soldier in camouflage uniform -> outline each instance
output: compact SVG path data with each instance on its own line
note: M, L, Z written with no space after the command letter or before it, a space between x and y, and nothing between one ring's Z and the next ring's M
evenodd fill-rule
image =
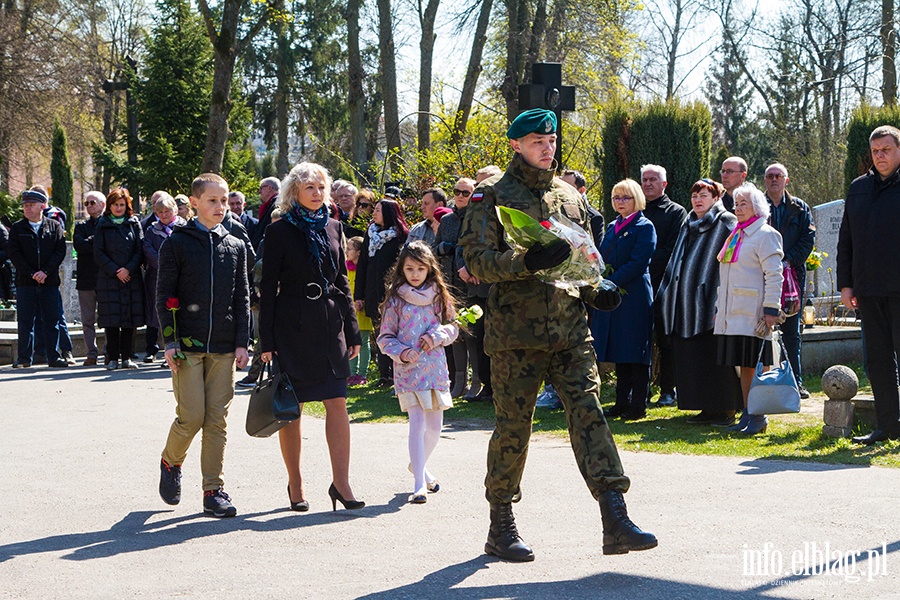
M641 531L628 518L622 494L630 487L599 402L599 376L589 330L587 304L601 310L614 310L621 300L617 291L595 291L584 287L580 294L556 288L537 279L534 272L558 265L570 255L570 246L561 240L545 247L537 244L522 254L508 247L495 207L501 205L516 208L541 221L560 213L590 232L586 202L573 188L555 176L556 117L553 112L535 108L518 116L506 133L516 154L504 174L483 181L473 194L463 222L459 239L469 271L480 280L493 283L485 312L485 352L491 356L496 422L489 446L486 496L491 508L491 525L485 551L508 561L531 561L535 555L517 533L510 503L518 501L538 390L546 375L556 388L565 408L571 442L580 471L595 499L599 500L604 531L603 553L615 554L655 547L658 541L652 534Z

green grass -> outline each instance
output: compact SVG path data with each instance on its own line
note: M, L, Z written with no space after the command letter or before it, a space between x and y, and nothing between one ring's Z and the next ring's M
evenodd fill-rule
M650 408L646 418L635 422L611 421L610 426L619 448L624 450L670 454L710 455L809 461L832 464L869 465L900 468L900 441L885 442L872 447L861 447L851 444L848 439L829 438L822 435L822 404L825 399L819 377L806 377L805 384L813 396L803 402L802 413L770 416L767 433L746 438L713 427L690 425L685 420L695 412L683 412L673 408ZM348 411L353 422L405 422L406 418L390 390L371 385L351 389L348 399ZM457 400L454 407L445 413L445 423L493 429L493 405ZM554 436L568 437L564 411L537 408L534 419L534 431ZM604 379L601 400L605 409L611 408L613 401L614 383ZM871 393L870 384L859 366L855 370L860 380L860 393ZM310 415L324 417L324 409L320 403L312 403L304 410ZM866 433L868 428L862 426L854 433Z

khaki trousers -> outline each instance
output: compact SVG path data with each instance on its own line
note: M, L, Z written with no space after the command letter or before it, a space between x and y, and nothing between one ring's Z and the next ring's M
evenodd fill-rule
M216 354L185 352L186 359L179 361L178 372L172 374L174 393L177 401L176 418L171 427L162 457L169 465L181 465L196 434L202 429L201 456L201 469L204 491L217 489L223 486L223 464L226 441L226 418L234 393L234 353Z

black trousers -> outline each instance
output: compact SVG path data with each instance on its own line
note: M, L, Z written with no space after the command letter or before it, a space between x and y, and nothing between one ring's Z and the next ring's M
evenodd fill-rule
M132 358L133 348L133 328L126 328L106 327L105 329L107 344L106 360L125 360Z
M646 409L646 403L649 396L650 378L650 365L638 363L615 363L615 371L617 380L616 387L616 406L628 413L643 413Z
M470 333L474 343L473 344L477 356L478 374L480 380L487 395L492 395L491 372L491 361L489 356L485 354L484 348L485 326L485 322L488 317L487 310L487 303L486 298L470 297L466 299L468 306L479 306L483 312L483 316L470 326Z
M671 336L667 336L664 332L661 313L656 311L654 317L654 335L658 351L658 367L657 384L660 389L660 396L666 394L670 394L674 396L676 384L675 377L675 368L674 345Z
M884 297L862 296L857 298L862 324L866 367L873 391L878 428L893 434L900 434L900 390L898 390L898 373L897 354L900 349L900 297Z

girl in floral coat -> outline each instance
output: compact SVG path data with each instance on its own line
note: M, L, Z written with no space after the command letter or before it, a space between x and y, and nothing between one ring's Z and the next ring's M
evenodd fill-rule
M394 385L402 412L407 412L410 420L409 441L410 469L414 475L415 487L409 502L424 503L427 499L426 492L436 492L440 489L437 480L426 468L427 461L437 444L442 426L442 411L452 406L445 350L458 336L453 299L442 277L440 267L429 246L418 240L402 250L390 278L385 299L381 307L382 323L377 342L382 351L394 360Z

